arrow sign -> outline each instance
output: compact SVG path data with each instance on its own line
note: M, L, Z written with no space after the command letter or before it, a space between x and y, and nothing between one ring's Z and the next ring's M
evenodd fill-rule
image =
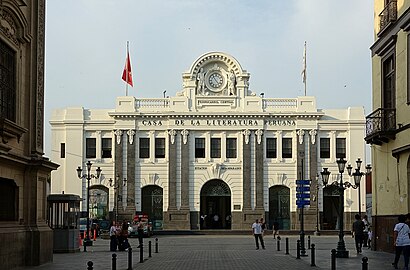
M296 192L309 192L310 191L310 187L302 187L298 186L297 188L296 186Z
M296 198L310 198L310 194L308 193L297 193L296 196Z
M296 184L299 185L310 185L310 180L296 180Z
M296 204L299 206L310 205L310 201L308 200L296 200Z

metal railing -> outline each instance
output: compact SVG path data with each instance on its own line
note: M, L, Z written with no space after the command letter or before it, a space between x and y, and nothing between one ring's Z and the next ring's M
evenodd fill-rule
M397 0L390 0L388 4L387 4L379 15L379 20L380 18L379 25L379 32L380 32L384 29L392 22L396 21L397 19Z
M395 131L396 129L396 111L395 109L387 108L380 108L370 114L366 117L366 137L373 135L377 133L390 133Z

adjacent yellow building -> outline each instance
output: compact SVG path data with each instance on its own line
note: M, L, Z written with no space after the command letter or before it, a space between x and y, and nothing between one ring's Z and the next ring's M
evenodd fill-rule
M373 173L372 177L373 181L372 190L373 212L372 210L375 250L393 251L393 229L399 214L405 214L410 212L410 200L409 196L410 182L410 54L410 0L374 0L374 27L375 43L371 46L372 60L372 96L373 112L366 117L366 142L371 145L372 153Z

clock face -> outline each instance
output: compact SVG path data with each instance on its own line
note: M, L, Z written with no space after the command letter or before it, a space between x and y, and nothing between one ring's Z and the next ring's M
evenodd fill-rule
M209 85L214 88L218 88L222 86L223 82L223 78L221 74L219 73L214 73L209 76Z

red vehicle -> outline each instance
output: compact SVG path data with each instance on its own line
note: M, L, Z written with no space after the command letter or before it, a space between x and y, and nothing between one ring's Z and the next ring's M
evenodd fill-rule
M153 229L152 224L149 220L148 215L144 214L137 214L139 215L135 215L132 222L129 227L129 236L131 237L133 236L137 237L138 235L137 229L140 222L141 223L143 224L144 233L144 236L148 237L152 235L153 235Z

